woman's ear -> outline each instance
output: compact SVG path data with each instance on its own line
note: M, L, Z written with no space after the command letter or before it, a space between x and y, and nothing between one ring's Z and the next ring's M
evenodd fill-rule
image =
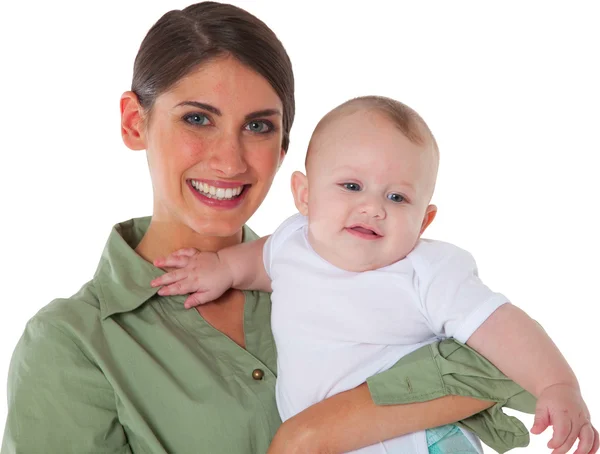
M286 155L286 150L283 148L281 148L280 151L279 162L277 168L278 171L279 169L283 163L284 159Z
M434 205L429 205L426 210L425 216L424 216L421 228L420 235L422 235L425 230L433 221L437 213L437 207Z
M145 125L143 119L143 109L139 102L137 95L131 91L126 91L121 97L120 101L121 123L121 132L123 141L127 147L133 150L142 150L146 148L145 133Z
M302 215L307 216L308 214L308 181L306 175L296 170L292 175L291 180L291 186L295 204L298 210Z

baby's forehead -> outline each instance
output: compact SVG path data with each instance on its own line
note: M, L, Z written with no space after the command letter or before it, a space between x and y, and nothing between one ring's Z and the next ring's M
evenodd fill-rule
M315 130L309 146L309 153L316 155L344 154L346 159L350 158L347 153L348 148L353 149L363 147L365 152L369 151L376 152L379 148L394 149L400 153L409 150L416 153L426 153L425 149L429 144L425 141L417 139L408 134L391 118L383 112L369 107L351 105L339 111L333 111L321 121Z
M325 142L329 142L333 135L335 140L335 134L345 136L366 131L380 131L388 134L388 137L400 136L415 145L426 147L430 146L437 147L429 129L423 121L412 109L405 112L397 109L384 108L378 105L374 105L361 100L341 105L331 111L323 117L313 132L311 143L316 145Z
M375 138L373 135L375 131L387 131L386 137L390 138L390 132L395 135L398 132L393 126L392 122L379 113L367 108L361 108L352 106L339 111L335 110L331 112L320 121L313 133L309 146L309 153L320 154L321 150L335 151L350 143L355 143L360 140L367 145L369 141L373 142ZM380 135L378 138L385 137Z
M437 153L437 144L433 135L425 121L415 110L403 103L394 99L381 96L364 96L351 99L333 109L322 118L315 129L313 136L319 136L321 132L325 132L332 127L338 127L349 121L368 121L379 124L384 123L391 124L413 143L426 146L430 144Z
M372 122L378 119L381 121L389 121L379 112L370 107L355 103L356 104L342 105L331 111L321 119L312 135L317 135L330 133L335 130L354 123L367 121Z
M344 124L340 123L340 128L331 128L330 132L325 131L320 139L314 142L309 151L307 171L311 168L318 168L320 173L326 172L351 171L355 174L361 173L365 175L388 174L395 171L406 176L406 172L412 173L415 178L426 173L427 168L432 167L432 153L428 152L425 147L412 142L392 126L388 125L384 128L371 128L367 127L363 130L357 131L363 124L349 124L350 128L343 128Z

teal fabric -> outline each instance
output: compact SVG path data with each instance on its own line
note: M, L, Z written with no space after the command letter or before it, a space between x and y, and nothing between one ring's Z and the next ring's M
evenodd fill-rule
M429 454L478 454L478 451L457 426L453 425L446 425L431 429L426 431L426 438Z

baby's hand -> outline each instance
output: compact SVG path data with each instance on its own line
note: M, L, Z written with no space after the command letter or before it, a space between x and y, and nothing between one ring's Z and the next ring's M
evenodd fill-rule
M566 454L579 437L579 444L574 454L592 454L597 452L599 444L599 438L598 431L592 426L589 412L578 389L572 386L560 384L556 384L545 389L541 394L537 402L534 424L531 430L532 434L541 434L548 426L552 425L554 429L553 437L548 444L548 448L553 449L552 454Z
M178 268L177 270L168 272L152 281L150 286L155 287L164 286L158 291L158 295L175 295L192 293L184 302L184 307L189 308L215 300L219 297L233 285L233 279L230 268L220 261L218 254L211 252L201 252L192 248L178 250L165 258L160 258L154 261L154 266L165 268Z

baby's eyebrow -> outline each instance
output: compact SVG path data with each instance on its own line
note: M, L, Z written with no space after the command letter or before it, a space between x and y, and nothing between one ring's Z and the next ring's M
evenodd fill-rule
M407 188L414 192L415 191L415 187L412 183L406 182L400 182L399 185Z
M359 169L356 168L348 165L343 165L341 166L335 167L333 170L333 172L337 173L349 171L354 172L358 171Z

